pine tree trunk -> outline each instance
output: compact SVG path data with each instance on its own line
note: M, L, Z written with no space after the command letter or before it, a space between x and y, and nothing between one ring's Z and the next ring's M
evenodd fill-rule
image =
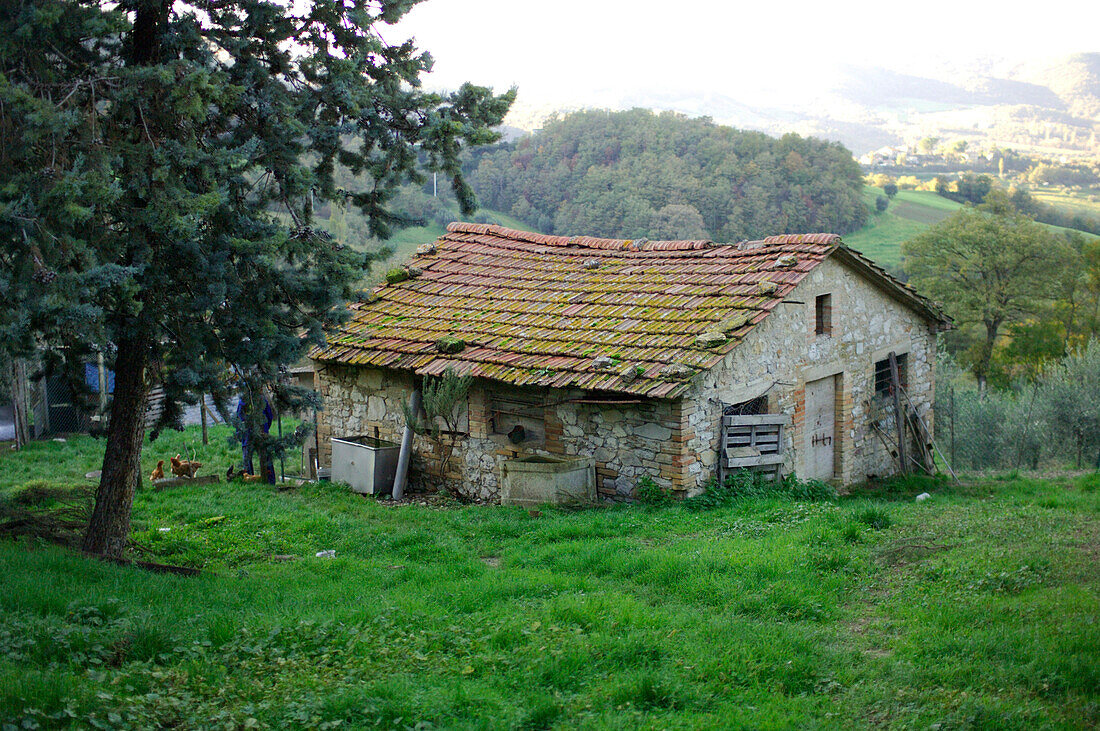
M86 552L113 557L121 557L129 538L132 501L141 479L140 464L141 451L145 430L145 414L149 389L145 375L150 349L143 339L128 339L117 342L118 352L115 367L115 386L100 483L96 496L95 506L82 547Z
M122 556L129 538L133 497L141 482L141 450L145 432L145 420L149 390L145 370L150 365L152 342L140 329L137 335L116 340L115 386L102 470L95 506L83 544L85 552L117 558ZM128 66L145 66L159 63L164 50L163 36L167 28L172 0L138 0L133 4L134 14L133 26L127 39ZM145 137L151 136L148 127L144 127Z

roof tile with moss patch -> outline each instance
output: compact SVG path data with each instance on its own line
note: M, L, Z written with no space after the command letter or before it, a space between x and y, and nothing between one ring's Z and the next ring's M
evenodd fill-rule
M541 235L484 224L452 223L432 247L421 247L409 266L421 271L418 277L379 285L365 301L352 305L353 317L328 337L328 345L310 354L317 361L411 370L422 375L440 375L450 366L457 372L520 385L612 391L654 398L675 398L688 390L692 376L715 365L759 324L809 272L831 255L839 254L900 300L939 324L946 320L934 306L830 234L785 235L736 244L716 244L709 241L653 241ZM436 344L445 337L466 343L459 353L442 353Z

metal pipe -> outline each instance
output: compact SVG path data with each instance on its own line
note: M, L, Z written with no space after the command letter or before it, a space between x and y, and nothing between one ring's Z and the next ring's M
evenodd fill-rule
M278 436L280 440L280 484L285 483L285 455L282 449L282 437L281 410L277 410L276 413L278 433Z
M320 477L319 473L320 467L320 451L319 428L319 410L315 407L313 411L315 445L313 467L313 478L319 481Z
M403 499L413 444L414 430L411 423L406 423L403 433L398 462L394 483L392 490L392 496L395 501ZM421 405L421 390L417 388L412 391L409 402L409 412L413 418L417 418Z

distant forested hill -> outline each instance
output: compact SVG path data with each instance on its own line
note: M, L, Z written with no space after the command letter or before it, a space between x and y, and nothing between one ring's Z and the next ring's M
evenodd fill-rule
M732 241L788 232L826 231L844 233L860 229L869 214L861 198L862 174L851 153L839 144L789 134L779 139L674 114L635 109L627 112L584 111L550 122L534 135L506 144L473 152L468 176L483 207L509 213L541 232L632 238L707 238L718 241Z

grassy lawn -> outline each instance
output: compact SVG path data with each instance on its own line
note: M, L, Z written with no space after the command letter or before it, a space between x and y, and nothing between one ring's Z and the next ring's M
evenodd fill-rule
M94 484L84 478L85 474L102 468L104 441L81 433L64 437L63 441L49 440L33 442L21 452L10 451L5 444L0 444L0 500L32 482L44 484ZM165 460L164 470L170 477L168 459L178 453L189 459L193 457L204 465L198 475L217 474L223 476L230 465L240 466L242 456L239 444L234 440L232 427L223 425L210 425L208 445L202 444L200 427L188 427L183 432L165 431L155 443L146 438L142 454L142 472L146 480L159 460ZM287 454L283 467L287 476L301 473L300 455ZM293 432L299 423L296 419L284 417L281 424L285 434ZM277 432L278 424L272 424L272 433ZM280 465L276 461L275 468L278 475Z
M918 481L832 501L809 502L757 497L719 508L621 506L578 511L435 505L387 506L326 483L282 493L258 485L216 485L141 492L135 502L135 541L152 560L205 567L199 577L164 576L90 560L68 550L24 539L0 541L0 723L49 727L106 727L691 728L1089 728L1100 723L1100 475L1049 479L991 479L960 486ZM1 500L17 500L24 480L70 485L94 462L100 444L76 439L0 456ZM934 497L918 504L912 496L926 488ZM332 548L336 558L313 556Z

